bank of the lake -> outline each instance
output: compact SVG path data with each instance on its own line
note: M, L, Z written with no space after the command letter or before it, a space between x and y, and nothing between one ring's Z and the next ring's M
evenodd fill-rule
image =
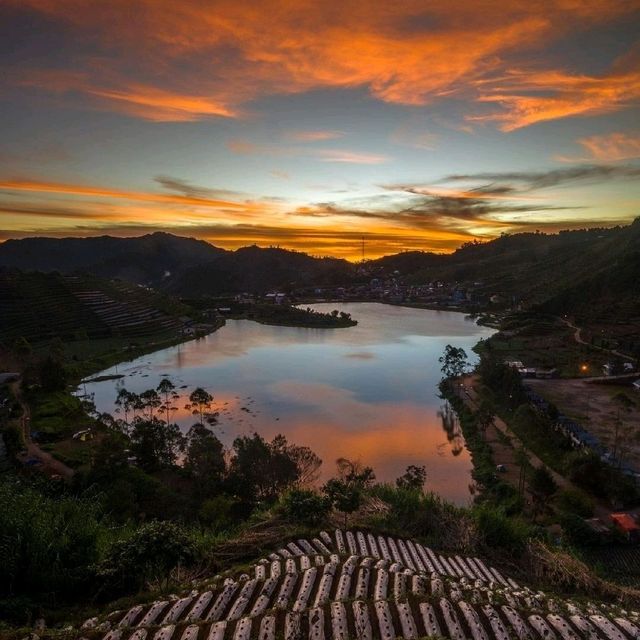
M265 325L245 320L227 320L226 326L203 338L156 352L117 367L124 379L87 384L87 392L93 393L98 410L113 412L116 393L121 386L139 393L158 384L164 375L171 379L183 395L177 403L174 418L185 431L194 420L185 407L185 393L200 385L213 394L220 419L214 431L228 447L236 436L257 432L269 439L280 432L296 444L310 446L323 460L322 479L333 475L338 457L357 458L374 468L380 481L393 481L410 464L427 466L427 488L460 505L470 500L471 461L456 417L439 396L437 385L441 376L438 358L449 343L461 346L471 355L473 345L493 332L458 313L420 310L372 303L314 304L311 308L325 312L337 308L358 320L357 326L338 329L314 329ZM115 372L113 368L100 373L107 376Z

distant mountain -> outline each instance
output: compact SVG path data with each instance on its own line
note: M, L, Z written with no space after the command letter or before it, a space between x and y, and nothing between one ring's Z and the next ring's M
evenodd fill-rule
M122 279L138 284L159 284L164 280L192 266L212 260L225 251L203 241L159 232L139 237L123 238L107 236L83 238L50 238L38 237L6 241L0 245L0 266L44 272L57 271L64 273L85 272L104 277Z
M303 253L273 248L264 249L256 246L251 246L222 254L209 262L189 269L168 284L167 291L184 296L216 295L240 292L261 293L274 289L283 288L287 289L315 285L332 285L343 284L351 278L354 271L353 265L345 260L330 258L314 258Z
M582 314L586 318L615 314L618 319L640 316L640 219L625 227L564 231L557 234L529 233L505 235L487 243L467 243L451 254L406 252L367 262L363 271L343 259L315 258L299 252L253 246L228 252L203 241L160 233L134 238L105 237L78 239L34 238L8 241L0 245L0 265L30 270L91 273L102 277L117 278L139 284L148 284L175 295L189 297L247 292L260 293L274 289L292 289L368 282L372 277L399 276L403 282L419 284L439 279L489 294L495 294L558 313Z
M594 229L563 231L557 234L529 233L506 235L486 243L469 243L449 255L419 254L401 254L373 261L372 265L389 274L397 269L406 280L417 283L435 280L451 282L490 294L500 294L508 299L514 298L528 306L533 306L556 313L568 313L580 316L587 320L640 318L640 219L636 219L630 226L605 229Z

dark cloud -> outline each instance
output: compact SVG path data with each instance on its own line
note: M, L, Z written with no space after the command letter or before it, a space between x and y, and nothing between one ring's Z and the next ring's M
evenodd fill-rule
M216 189L195 185L182 179L159 175L154 177L154 181L167 189L191 198L234 198L244 195L237 191L222 189Z
M510 202L506 200L496 200L493 196L503 190L495 189L491 196L481 197L477 190L475 198L465 191L463 195L451 196L413 190L409 188L393 187L393 191L400 191L408 196L403 203L385 207L375 206L367 208L342 207L334 203L320 203L314 208L303 208L296 211L296 215L308 217L333 217L337 216L384 220L419 230L426 230L438 227L451 228L455 227L468 228L469 222L486 222L498 227L513 226L511 221L501 220L499 216L519 214L524 215L534 213L580 209L584 207L560 207L536 203L528 204ZM525 216L520 225L527 224ZM381 196L384 205L387 197ZM539 220L530 224L540 224Z
M486 181L492 183L496 183L504 189L514 189L507 183L514 182L522 185L521 191L530 191L557 186L578 181L585 181L596 183L619 179L632 179L640 177L640 167L631 164L621 165L605 165L591 164L546 171L455 174L446 177L439 182L455 182Z

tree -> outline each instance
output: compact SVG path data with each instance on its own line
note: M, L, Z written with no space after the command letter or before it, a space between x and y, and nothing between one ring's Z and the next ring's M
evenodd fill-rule
M284 496L281 508L284 516L293 522L315 527L320 526L326 517L331 507L331 501L327 496L323 496L311 490L294 489Z
M61 362L51 355L47 355L39 366L39 378L42 389L47 392L63 391L66 387L66 375L64 367Z
M348 484L353 485L357 485L363 488L371 486L375 480L376 476L372 468L368 466L364 466L357 460L353 461L345 458L339 458L336 462L339 478Z
M201 424L205 424L205 418L210 424L215 422L215 415L208 413L211 407L214 397L202 388L198 387L190 394L189 398L190 404L186 405L186 408L192 410L192 414L199 416Z
M348 515L355 512L360 508L362 501L362 487L337 478L332 478L324 485L323 490L331 505L344 514L344 527L347 528L348 520Z
M535 468L529 481L529 489L532 495L534 510L534 521L537 514L544 511L547 507L549 499L558 490L558 486L546 466Z
M299 479L299 471L296 461L289 452L286 438L278 434L270 444L257 434L250 437L246 436L236 438L233 443L233 455L230 463L227 481L230 491L239 497L246 503L273 502L282 492L296 484Z
M441 370L445 378L456 378L462 376L465 372L468 366L467 355L463 348L453 346L449 344L445 347L444 355L439 358L439 361L442 365Z
M371 467L362 465L358 460L354 461L344 458L339 458L336 462L338 469L338 478L331 479L323 486L323 491L333 506L344 514L344 520L346 529L348 515L358 510L361 505L364 490L372 485L375 480L375 473Z
M160 397L158 393L155 389L150 389L143 391L140 395L140 399L143 405L143 410L147 410L147 416L151 419L153 419L155 410L156 409L161 406L161 401Z
M124 387L119 389L115 402L117 413L122 408L124 412L124 421L126 426L129 427L129 412L133 409L134 405L135 394L131 393Z
M286 448L287 453L294 461L296 465L298 473L298 477L296 484L300 487L313 485L317 481L319 474L319 470L322 464L322 460L309 447L293 445L288 445Z
M395 480L398 488L416 490L422 491L425 483L427 475L425 466L408 465L404 474Z
M195 479L200 495L209 495L220 487L225 470L225 464L223 446L217 437L203 425L198 423L192 426L187 436L188 443L184 467L187 472Z
M156 418L147 419L135 418L131 432L131 450L141 468L150 471L154 471L164 467L173 466L179 452L184 449L184 439L177 425L173 424L168 425Z
M483 399L475 416L476 424L481 434L483 439L486 439L486 432L489 426L493 425L495 410L493 406L487 399Z
M166 414L166 423L170 424L170 413L174 408L171 403L179 397L175 390L175 386L170 379L165 377L161 380L156 389L163 397L164 401L161 407Z

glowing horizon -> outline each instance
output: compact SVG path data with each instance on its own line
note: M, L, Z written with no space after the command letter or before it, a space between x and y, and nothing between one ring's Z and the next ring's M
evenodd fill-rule
M178 5L160 0L115 1L98 5L87 0L7 0L0 9L3 49L3 148L0 152L0 240L33 236L129 236L162 231L199 238L229 250L254 243L358 260L361 237L365 237L367 258L410 250L451 252L468 240L489 240L504 232L626 225L640 214L640 127L640 46L634 26L640 17L640 0L615 4L604 0L485 3L424 2L409 0L396 7L349 0L338 5L307 0L264 0L251 4L189 0Z

